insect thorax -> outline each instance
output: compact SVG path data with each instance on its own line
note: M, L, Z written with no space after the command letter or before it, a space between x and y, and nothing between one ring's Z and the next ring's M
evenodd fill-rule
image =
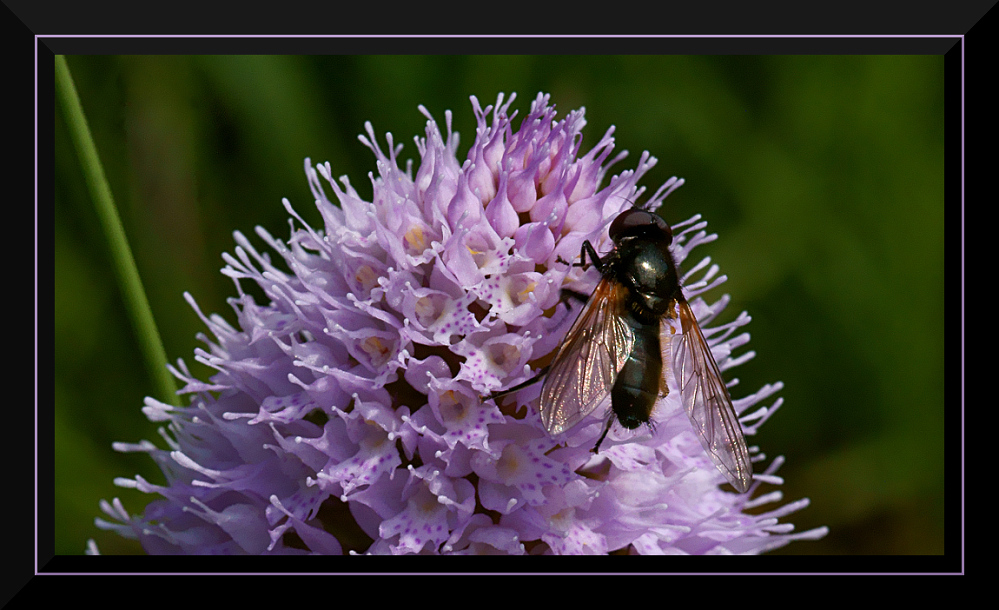
M645 324L653 324L667 314L670 303L678 296L679 288L676 266L667 246L653 241L643 240L636 240L621 247L617 264L618 278L629 290L628 310L638 319Z

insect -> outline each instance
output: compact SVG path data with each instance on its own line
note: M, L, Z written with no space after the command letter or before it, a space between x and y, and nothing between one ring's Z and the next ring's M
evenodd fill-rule
M667 393L665 362L671 365L680 389L681 401L696 433L711 460L740 494L748 490L752 479L752 469L746 444L732 401L712 353L681 290L676 263L669 249L673 236L669 225L656 214L634 207L618 215L609 228L609 235L616 247L602 258L588 241L583 241L579 266L585 267L587 255L602 276L547 370L541 394L540 414L545 428L553 436L566 431L584 419L610 394L612 413L593 451L598 451L616 416L621 425L630 430L649 423L654 404ZM673 328L669 321L679 319L682 334L678 341L673 341ZM509 393L528 385L531 381L492 396Z

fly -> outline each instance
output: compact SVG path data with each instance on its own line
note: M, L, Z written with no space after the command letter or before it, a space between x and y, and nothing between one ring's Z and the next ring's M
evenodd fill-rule
M745 440L732 401L714 357L681 290L676 263L669 249L673 236L669 225L655 214L635 207L620 214L612 223L608 233L616 247L601 258L588 240L583 242L579 266L585 267L587 256L602 276L549 366L542 389L540 415L546 430L553 436L567 431L588 416L610 393L612 414L593 450L598 451L615 417L623 427L632 430L649 423L653 408L661 396L668 394L665 363L670 363L679 386L682 404L700 441L713 463L740 494L748 490L752 479L752 469ZM679 319L682 334L671 354L673 328L670 321ZM491 397L512 392L528 384L522 384Z

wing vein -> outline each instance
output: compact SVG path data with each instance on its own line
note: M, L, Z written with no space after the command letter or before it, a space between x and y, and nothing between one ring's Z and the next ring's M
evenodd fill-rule
M543 386L541 400L541 414L543 423L550 434L558 434L570 428L590 414L607 396L633 345L634 339L631 330L622 318L623 287L605 278L600 281L566 336L554 359Z

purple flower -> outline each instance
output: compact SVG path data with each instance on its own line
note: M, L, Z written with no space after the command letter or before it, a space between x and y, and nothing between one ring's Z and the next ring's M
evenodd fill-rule
M775 472L782 459L758 467L750 494L723 492L723 477L705 455L674 392L653 411L654 426L630 432L615 425L597 455L591 450L603 424L598 417L552 439L537 415L540 383L495 402L481 397L532 378L559 345L580 307L560 299L561 288L592 291L600 274L563 264L578 257L584 239L606 253L609 222L644 194L637 182L657 161L644 152L635 168L606 179L609 168L625 154L610 159L613 127L587 154L581 154L582 109L558 121L547 96L539 94L517 132L503 96L485 109L472 97L477 123L475 142L463 164L456 157L458 142L447 111L445 136L427 111L426 138L416 140L420 166L399 169L400 146L389 135L383 151L369 123L361 140L377 156L372 202L362 201L345 176L334 181L331 166L306 164L306 173L325 225L321 231L307 226L285 199L285 208L301 224L284 243L258 227L257 234L281 260L279 265L236 232L237 247L223 272L235 280L239 296L231 300L239 328L216 316L201 316L214 336L195 358L219 371L206 383L193 378L181 361L173 373L185 382L190 405L179 409L147 397L144 411L151 420L163 422L164 449L150 442L114 445L118 451L145 451L161 466L167 483L161 487L139 477L115 482L161 496L139 514L130 514L117 499L101 506L114 522L98 519L98 525L140 540L149 553L245 554L328 553L598 554L619 551L647 554L752 554L825 534L825 528L799 533L777 519L806 505L807 499L763 513L747 510L782 500L779 490L753 497L760 484L781 484ZM725 280L707 259L686 271L684 290L723 372L753 357L753 352L733 353L748 341L745 312L728 324L707 326L727 304L727 296L709 304L699 296ZM782 389L778 382L734 401L749 436L780 406L781 400L749 410ZM697 216L674 226L673 254L681 263L693 248L714 239ZM653 211L683 181L672 178L644 204ZM240 287L245 280L260 285L270 302L258 303ZM753 447L755 463L766 459Z

